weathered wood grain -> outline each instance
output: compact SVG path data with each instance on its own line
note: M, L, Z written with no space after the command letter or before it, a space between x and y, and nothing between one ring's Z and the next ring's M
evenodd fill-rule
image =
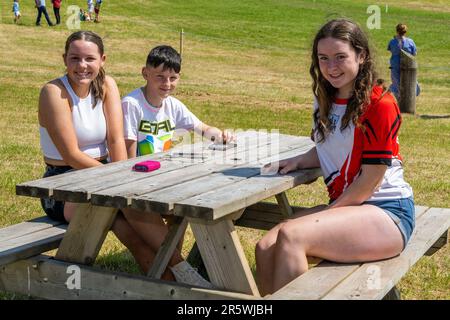
M48 299L63 300L100 300L104 299L111 300L175 299L192 300L219 299L238 299L253 300L257 298L250 295L237 293L189 287L183 284L153 279L144 276L127 274L116 272L111 272L90 267L79 265L80 271L80 288L67 286L68 279L75 274L67 268L73 264L51 259L45 256L39 256L0 267L0 290Z
M106 236L115 218L118 209L112 208L94 206L89 203L87 204L79 204L76 209L68 228L67 232L62 241L56 254L56 258L64 261L85 264L92 264L95 260Z
M285 175L263 176L256 176L233 184L232 188L226 187L218 188L191 198L177 202L174 206L174 214L180 216L186 216L210 220L216 220L230 213L241 209L301 184L312 180L321 175L321 171L318 167L314 169L307 169L290 173Z
M222 220L214 224L202 224L194 219L189 219L189 222L208 273L210 280L216 287L257 296L259 296L258 290L235 229L231 220Z
M5 241L9 239L15 238L42 230L50 228L62 224L62 222L56 221L51 219L47 216L43 216L34 219L9 226L0 229L0 244Z
M4 240L0 242L0 265L8 264L9 263L36 255L57 248L66 231L67 225L61 224L52 227L38 230L13 238L9 238L8 240Z
M152 266L146 276L157 279L160 279L166 268L170 260L177 245L181 238L184 234L187 226L187 218L183 218L177 217L176 221L171 225L168 233L156 255L154 260Z
M362 264L360 268L345 279L325 296L324 299L382 299L391 289L425 253L442 234L446 230L450 229L450 209L432 208L422 216L417 221L415 230L405 250L397 257L386 260L367 263Z

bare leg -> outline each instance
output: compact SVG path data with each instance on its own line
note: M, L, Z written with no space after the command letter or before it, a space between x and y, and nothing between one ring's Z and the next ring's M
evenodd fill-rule
M122 214L119 214L116 219L112 227L112 230L119 240L128 248L139 265L142 271L146 274L149 270L151 266L156 255L156 252L140 237L123 216ZM164 274L162 275L162 279L169 280L175 280L172 274L169 270L166 270Z
M390 217L378 207L370 205L363 205L359 206L343 207L326 210L310 215L291 220L280 227L275 247L273 281L273 290L277 290L285 285L306 271L308 267L306 256L314 256L333 261L346 263L378 260L392 257L399 254L403 247L403 241L400 231Z
M124 215L119 214L116 219L111 229L119 240L128 248L137 262L143 272L147 273L156 255L157 250L147 244L147 242L143 239L123 216ZM66 220L70 222L71 219L75 211L77 204L75 203L65 202L64 215ZM174 280L172 273L168 270L166 270L161 279L170 280ZM149 233L151 233L153 229L145 230ZM153 224L151 224L148 228L152 228ZM152 215L144 215L147 216L154 216Z
M284 222L276 226L266 233L266 235L257 243L255 251L258 286L261 297L274 291L273 288L273 273L274 267L275 247L277 239L279 229L283 226Z
M168 232L168 228L164 222L161 216L157 214L152 214L146 213L136 210L129 208L125 208L127 209L122 210L124 214L126 220L142 239L146 242L148 246L152 248L153 252L157 252L158 251ZM183 259L179 250L175 248L175 251L169 263L170 266L173 266L184 260Z
M318 212L322 210L327 206L323 205L320 205L315 207L299 210L288 220L279 224L266 233L266 235L257 243L255 255L256 255L256 266L258 278L258 285L260 293L263 296L274 291L273 288L273 278L275 255L275 249L279 230L286 222L299 217L304 216Z

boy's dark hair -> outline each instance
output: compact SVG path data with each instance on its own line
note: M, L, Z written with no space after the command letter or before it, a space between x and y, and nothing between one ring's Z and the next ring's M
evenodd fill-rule
M173 69L177 73L179 73L181 69L181 57L177 51L173 47L166 45L162 45L156 47L151 50L147 57L146 66L150 66L155 68L163 64L163 71L169 69Z

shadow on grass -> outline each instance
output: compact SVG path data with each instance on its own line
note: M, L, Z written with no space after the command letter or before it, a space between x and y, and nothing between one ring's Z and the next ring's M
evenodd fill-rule
M432 119L445 119L450 118L450 115L417 115L419 118L427 120Z

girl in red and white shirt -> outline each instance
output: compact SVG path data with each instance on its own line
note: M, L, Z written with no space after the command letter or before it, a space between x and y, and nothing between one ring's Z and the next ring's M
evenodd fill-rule
M307 256L319 257L327 260L345 263L380 260L398 255L405 248L414 227L414 206L412 189L403 179L402 159L399 153L398 134L401 123L401 117L395 98L381 85L376 84L376 76L367 38L358 25L346 19L336 19L325 24L316 35L313 46L310 72L313 79L313 91L315 95L313 137L316 146L306 153L293 158L283 160L278 163L281 175L302 168L321 167L330 198L329 204L316 207L298 212L293 218L274 227L258 243L256 249L257 271L262 295L274 292L308 270Z

